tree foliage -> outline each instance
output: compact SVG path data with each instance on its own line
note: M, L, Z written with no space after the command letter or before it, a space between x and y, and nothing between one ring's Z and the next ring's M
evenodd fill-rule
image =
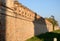
M54 27L57 26L58 26L58 22L55 20L54 16L52 16L48 18L44 18L47 19L51 24L52 22L53 28L54 31Z

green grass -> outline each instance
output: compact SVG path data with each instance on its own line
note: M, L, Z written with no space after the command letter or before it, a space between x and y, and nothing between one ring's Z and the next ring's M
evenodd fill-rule
M60 30L57 30L55 31L52 32L59 33L60 33Z
M44 39L41 39L35 36L36 37L33 37L27 40L28 41L42 41Z
M60 30L56 30L58 31L49 32L42 34L35 36L27 40L28 41L53 41L53 38L57 38L58 40L59 41L60 41Z

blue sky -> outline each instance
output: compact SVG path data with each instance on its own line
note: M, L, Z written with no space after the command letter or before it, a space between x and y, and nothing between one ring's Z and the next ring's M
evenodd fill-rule
M19 2L23 4L23 5L27 7L38 14L43 17L51 17L49 16L54 15L55 18L58 22L60 25L60 0L18 0Z

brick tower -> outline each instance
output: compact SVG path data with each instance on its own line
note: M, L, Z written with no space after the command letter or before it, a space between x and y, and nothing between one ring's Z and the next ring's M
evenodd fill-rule
M16 41L13 39L14 37L14 31L11 30L14 30L10 27L14 27L12 28L16 27L12 25L14 25L14 22L12 22L16 20L15 19L11 20L13 18L9 17L12 15L13 17L13 13L14 14L12 10L13 10L14 6L14 0L0 0L0 41ZM11 38L11 37L12 37L13 38Z

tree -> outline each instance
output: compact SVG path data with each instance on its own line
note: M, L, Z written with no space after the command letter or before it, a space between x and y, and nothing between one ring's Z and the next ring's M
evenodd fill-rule
M58 22L55 20L54 16L52 16L48 18L44 18L47 19L51 24L52 22L53 28L54 31L54 27L57 26L58 26Z

